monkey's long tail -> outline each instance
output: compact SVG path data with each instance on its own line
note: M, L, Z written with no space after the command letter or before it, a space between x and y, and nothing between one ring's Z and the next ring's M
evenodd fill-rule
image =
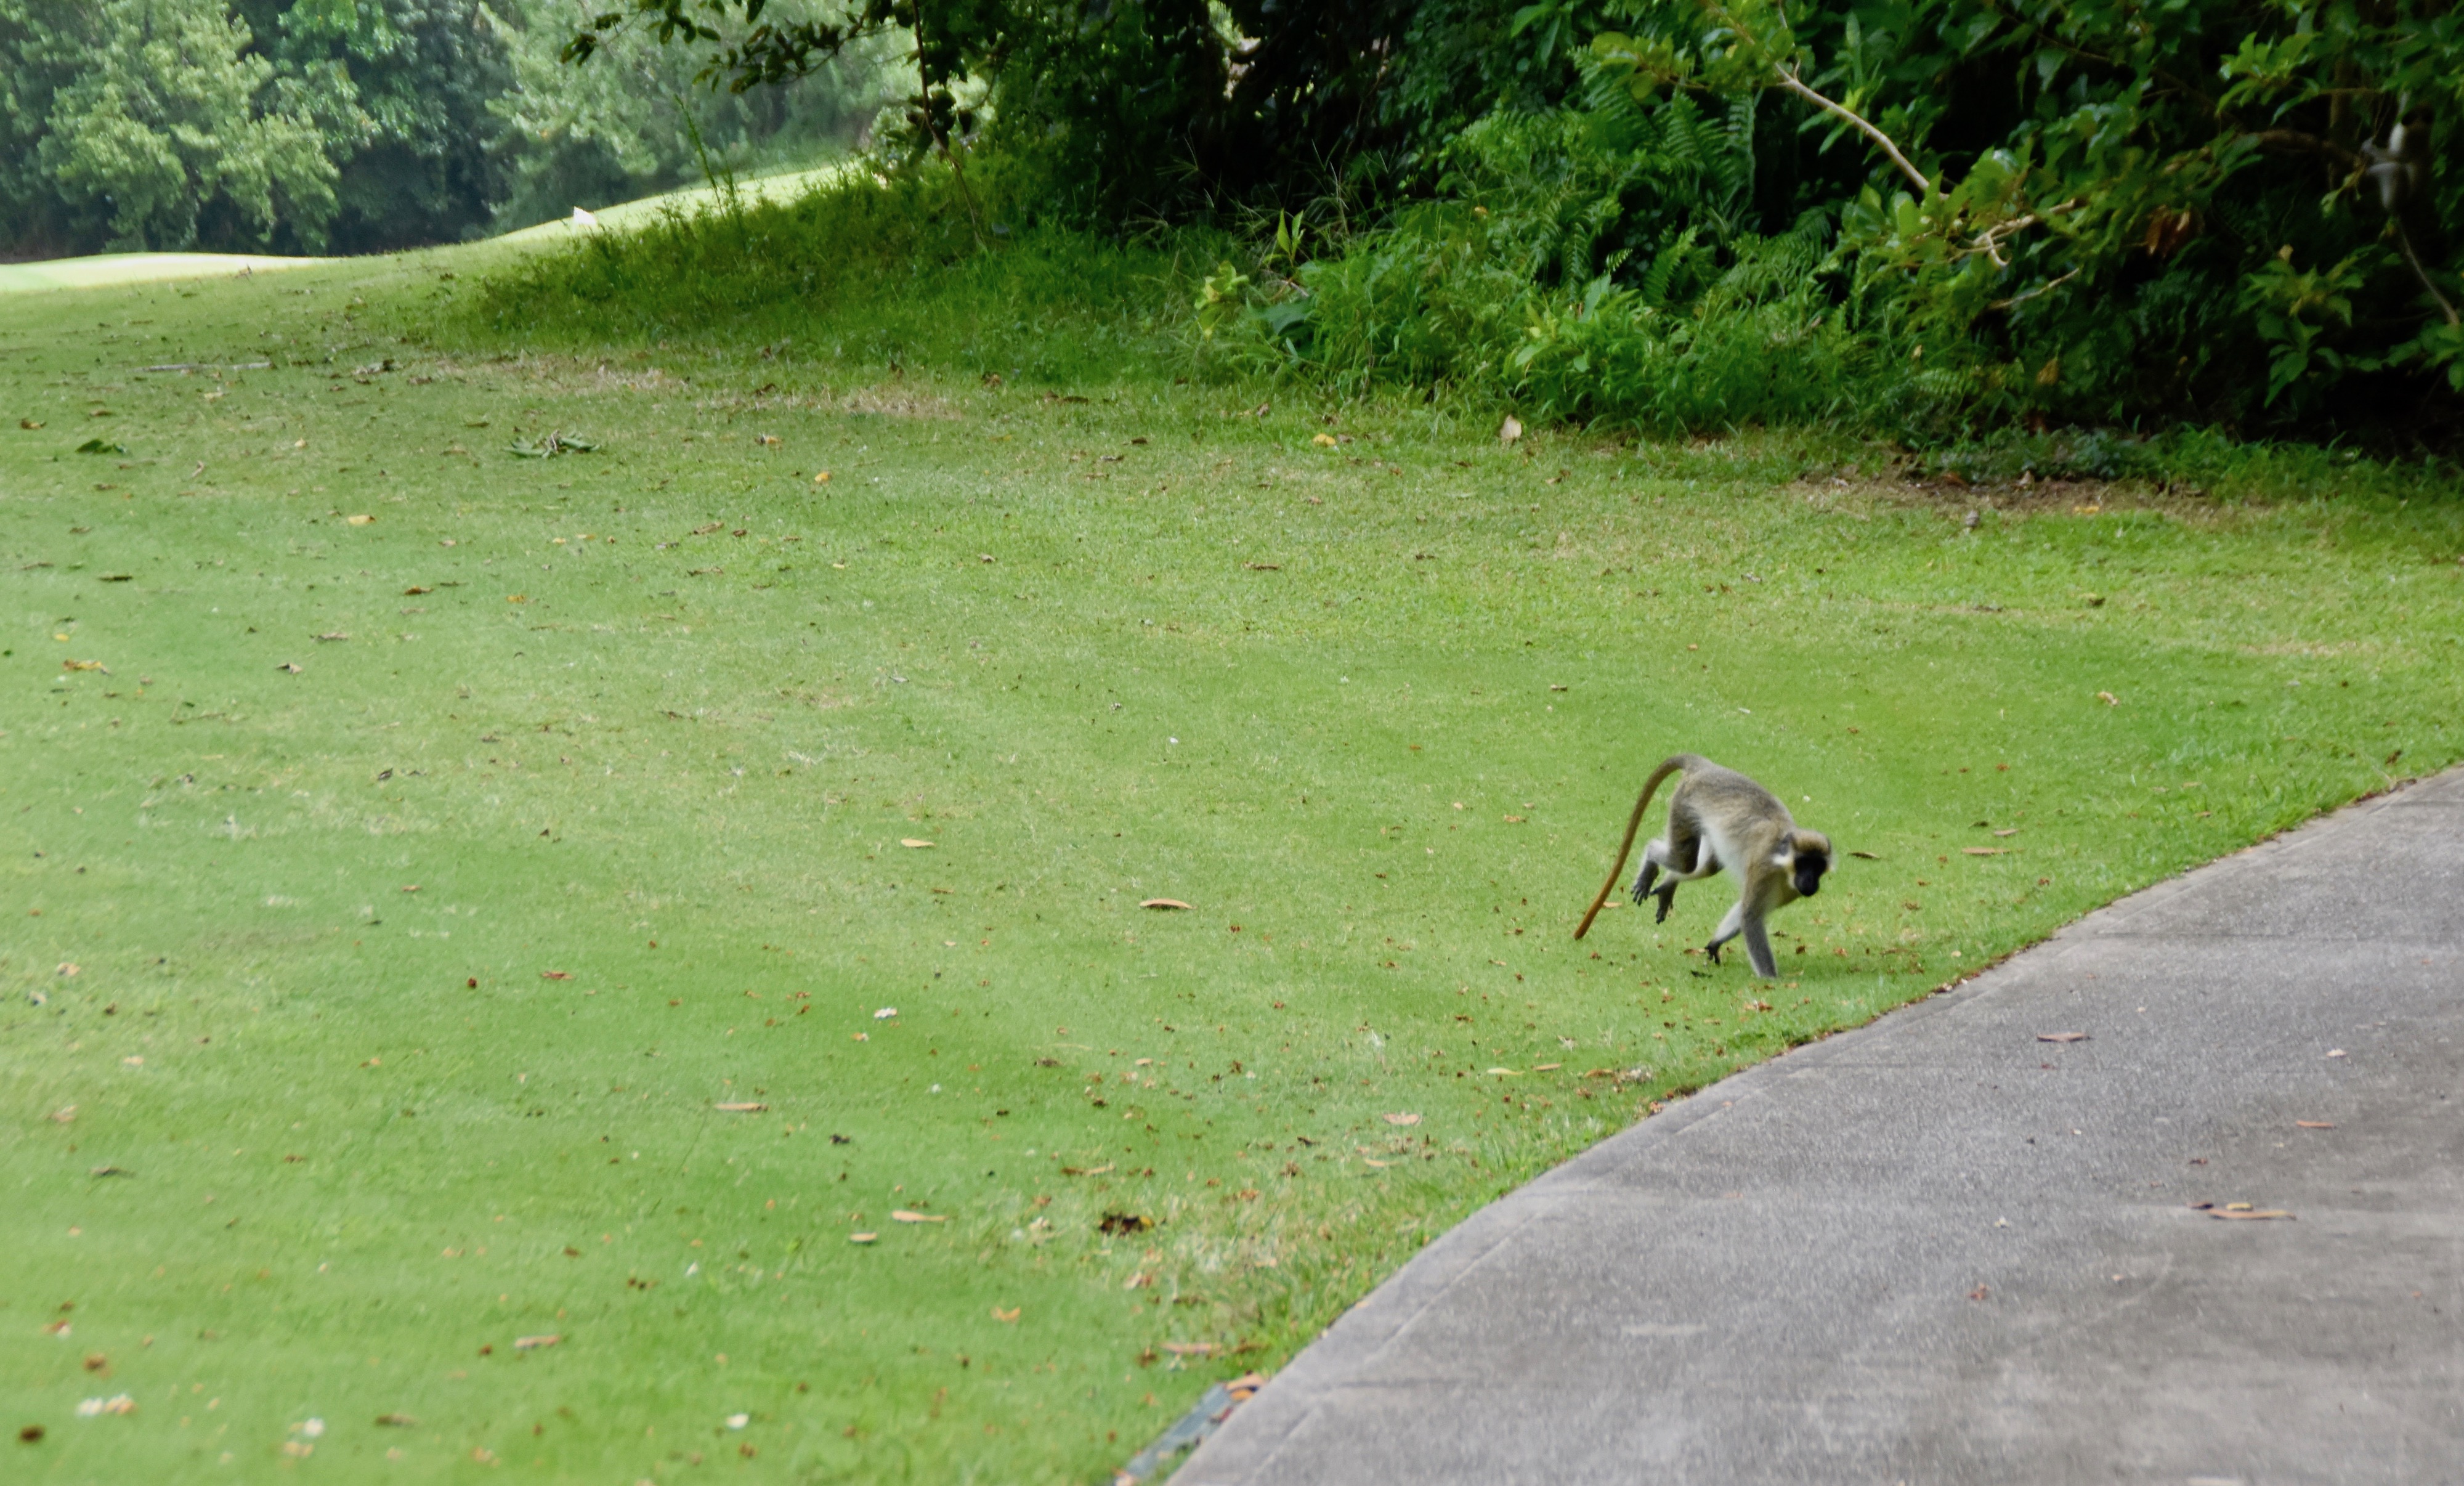
M1629 821L1616 861L1602 888L1575 929L1573 939L1580 940L1585 936L1597 914L1617 886L1643 816L1658 787L1671 774L1683 771L1698 761L1694 755L1676 755L1662 762L1649 777L1642 787Z

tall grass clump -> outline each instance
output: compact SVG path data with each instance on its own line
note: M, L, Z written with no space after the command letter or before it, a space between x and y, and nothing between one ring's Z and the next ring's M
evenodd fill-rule
M1109 382L1133 374L1170 374L1181 365L1176 327L1186 316L1179 262L1191 253L1178 236L1135 240L1037 220L994 168L971 167L964 182L928 163L891 170L855 165L791 201L759 201L722 191L714 206L669 211L639 230L600 232L517 259L487 277L457 327L486 340L517 336L533 345L653 342L733 346L792 344L799 356L891 371L913 369L1054 383Z

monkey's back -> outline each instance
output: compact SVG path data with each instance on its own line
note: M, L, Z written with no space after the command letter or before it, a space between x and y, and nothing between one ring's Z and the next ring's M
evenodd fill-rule
M1793 815L1774 794L1748 776L1695 756L1690 758L1671 806L1671 838L1699 836L1708 843L1717 866L1738 872L1747 861L1767 855L1794 830ZM1722 824L1742 821L1758 823L1747 832L1750 839L1738 839Z
M1767 815L1775 816L1786 830L1793 830L1793 815L1776 796L1750 777L1705 759L1685 770L1677 795L1672 801L1672 809L1681 802L1710 816Z

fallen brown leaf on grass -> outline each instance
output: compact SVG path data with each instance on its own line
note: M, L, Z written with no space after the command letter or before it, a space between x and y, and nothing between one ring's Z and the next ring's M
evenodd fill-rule
M1877 861L1881 859L1876 854L1859 850L1852 850L1847 854L1853 857L1866 860Z
M1536 1073L1557 1071L1563 1068L1563 1063L1551 1063L1534 1065L1532 1072ZM1763 1009L1769 1009L1766 1006Z
M389 1412L376 1416L374 1423L380 1427L398 1428L415 1428L418 1422L415 1417L401 1412Z
M1141 900L1139 907L1154 910L1191 910L1192 905L1187 902L1174 898L1157 898Z
M1218 1344L1209 1342L1167 1342L1162 1343L1162 1349L1177 1356L1189 1356L1207 1357L1219 1350Z
M759 1102L726 1102L714 1105L714 1109L719 1112L743 1113L761 1112L766 1110L766 1104Z
M554 1346L562 1341L561 1335L548 1334L517 1338L513 1344L517 1351L537 1350Z
M1980 856L1989 856L2008 854L2016 849L1977 847L1961 848L1965 854Z
M346 518L347 523L354 526L362 526L373 523L377 519L374 515L366 514L356 514Z
M948 1221L946 1215L938 1215L927 1214L907 1209L894 1209L891 1215L893 1221L909 1224L929 1223L940 1223Z
M995 1305L991 1313L995 1320L1006 1323L1015 1323L1021 1316L1021 1308L1012 1308L1004 1310Z
M2211 1218L2233 1220L2255 1220L2294 1219L2294 1213L2283 1209L2257 1209L2250 1203L2233 1203L2217 1207L2208 1207L2204 1209Z
M1089 1176L1106 1174L1115 1169L1115 1164L1109 1163L1103 1165L1085 1168L1065 1166L1061 1168L1061 1174L1067 1176Z
M2041 1042L2063 1043L2072 1043L2088 1040L2089 1034L2081 1032L2036 1033L2036 1040Z
M849 1233L849 1243L861 1245L868 1245L876 1241L877 1234L868 1231Z
M1400 1126L1413 1126L1421 1123L1422 1117L1419 1113L1397 1112L1381 1114L1381 1119L1390 1125Z
M110 674L104 664L98 660L66 659L62 663L62 670L70 672L100 672L106 675Z
M569 972L559 970L542 971L540 979L554 981L564 981L572 978Z
M935 845L934 841L917 838L901 838L900 845L905 848L913 849L929 848Z
M1109 1211L1103 1214L1096 1225L1100 1232L1114 1235L1123 1235L1146 1231L1155 1226L1154 1220L1147 1215L1123 1211Z

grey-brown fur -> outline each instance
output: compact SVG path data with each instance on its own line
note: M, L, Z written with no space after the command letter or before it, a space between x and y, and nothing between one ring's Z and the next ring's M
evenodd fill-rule
M1643 787L1608 881L1574 934L1581 939L1620 876L1643 815L1659 784L1673 773L1681 777L1670 801L1668 834L1648 844L1631 895L1639 906L1664 873L1656 921L1665 921L1678 884L1731 870L1739 877L1739 897L1705 948L1715 965L1722 945L1743 936L1754 973L1766 978L1777 975L1764 922L1771 912L1816 892L1833 854L1823 833L1798 828L1782 801L1751 779L1696 755L1677 755L1661 763Z

